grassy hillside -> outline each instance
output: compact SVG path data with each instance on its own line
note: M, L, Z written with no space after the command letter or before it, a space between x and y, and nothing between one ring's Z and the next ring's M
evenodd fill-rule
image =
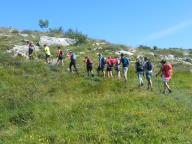
M115 79L104 79L100 77L88 78L81 75L71 74L66 70L68 66L67 60L64 67L52 66L46 65L42 62L30 62L20 58L12 59L9 55L1 54L0 57L0 137L0 143L11 144L24 144L55 143L59 144L70 143L131 143L137 144L148 143L164 143L183 144L192 143L192 106L191 108L192 96L191 73L187 72L175 72L173 79L171 82L173 89L173 93L169 95L161 95L161 82L160 78L153 78L154 84L154 92L147 91L145 87L141 89L137 88L137 79L132 67L129 72L128 77L129 79L127 85L123 81L118 81ZM83 66L79 71L84 72Z
M94 74L97 66L97 57L96 53L101 52L105 54L114 56L115 50L125 50L129 48L121 45L115 45L104 42L101 46L94 46L95 40L88 39L86 43L66 47L62 49L76 51L78 55L78 67L80 74L69 73L68 68L69 62L66 58L64 66L45 65L43 58L44 56L42 51L35 54L38 59L31 61L25 60L24 58L18 57L13 58L12 56L5 53L5 50L12 48L16 44L24 44L25 39L32 40L35 44L41 35L47 35L49 34L28 31L28 37L22 37L18 31L9 31L6 29L0 29L0 33L4 33L0 38L0 144L65 144L69 143L82 144L90 143L101 144L109 143L116 144L159 144L163 143L168 144L192 144L192 87L191 83L192 79L190 71L191 66L177 63L174 67L174 74L171 83L173 90L172 94L162 95L162 84L160 76L157 78L153 77L154 89L152 92L146 90L146 79L144 88L138 88L138 84L136 75L134 71L134 63L132 62L128 75L128 82L126 83L122 80L118 81L116 78L88 77L86 75L83 60L85 56L92 56L94 63ZM136 53L145 55L152 51L155 55L166 54L174 54L180 56L183 54L182 50L151 50L139 49ZM57 47L51 47L51 51L54 56ZM152 61L159 62L159 58L151 56ZM156 63L155 72L159 71ZM135 60L136 55L130 58ZM102 46L102 49L97 48Z

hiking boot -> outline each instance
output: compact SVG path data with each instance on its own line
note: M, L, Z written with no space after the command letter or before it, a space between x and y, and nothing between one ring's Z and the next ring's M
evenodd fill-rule
M171 89L167 90L170 92L168 93L172 93L172 90Z

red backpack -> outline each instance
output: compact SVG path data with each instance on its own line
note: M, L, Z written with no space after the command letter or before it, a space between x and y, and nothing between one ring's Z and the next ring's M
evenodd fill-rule
M164 64L162 70L164 76L166 77L170 77L171 76L173 71L173 67L172 64Z
M118 59L116 58L111 59L113 60L113 64L117 64L118 63Z
M64 56L64 52L62 50L59 52L59 56L62 57Z
M92 60L89 58L87 60L87 64L93 64Z

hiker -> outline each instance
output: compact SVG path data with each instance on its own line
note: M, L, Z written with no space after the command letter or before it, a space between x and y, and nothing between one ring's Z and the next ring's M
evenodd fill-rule
M63 65L64 53L61 49L60 45L59 47L58 45L57 58L58 58L57 61L57 65L61 64L62 65Z
M127 82L127 75L129 66L129 62L130 63L128 58L122 53L121 56L121 62L123 66L124 76L125 81Z
M143 80L144 71L143 68L143 63L141 59L142 58L138 58L136 59L135 68L139 82L139 87L142 87L144 85Z
M73 72L72 67L72 65L77 73L78 73L78 71L76 65L76 61L77 57L75 53L71 51L70 51L69 55L70 61L70 65L69 66L70 72Z
M107 67L107 77L113 77L112 68L113 70L113 60L111 56L109 57L108 57L106 61Z
M105 58L102 54L98 54L99 64L98 69L97 67L97 72L98 76L101 70L102 71L104 78L105 76L105 68L106 62Z
M169 85L170 84L168 84L171 79L173 70L173 66L166 61L167 60L163 60L159 63L161 63L161 67L159 71L156 75L157 77L160 73L161 74L163 83L164 83L164 89L163 93L166 94L166 90L168 90L170 94L172 91Z
M45 44L44 46L45 56L46 54L45 60L46 58L46 63L49 64L50 63L50 59L51 55L49 47Z
M144 59L145 64L144 62L144 70L145 74L148 84L147 90L151 90L152 92L152 79L153 69L153 65L151 61L151 60L146 57Z
M29 56L29 60L32 60L33 58L33 53L35 49L34 44L33 46L32 42L27 42L28 44L28 49L29 47L28 52Z
M85 62L86 63L86 67L88 76L90 76L90 73L92 77L93 75L93 70L92 72L93 67L93 63L91 59L89 57L85 57L84 63Z
M115 69L117 73L117 79L120 80L121 79L120 68L120 63L121 65L120 60L118 57L116 57L113 59L113 63L115 64Z

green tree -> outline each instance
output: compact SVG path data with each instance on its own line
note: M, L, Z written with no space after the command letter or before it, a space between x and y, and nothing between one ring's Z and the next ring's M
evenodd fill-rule
M49 26L49 22L46 18L45 20L42 19L39 20L39 25L41 29L47 29Z
M153 50L157 50L158 48L159 47L155 46L154 45Z

